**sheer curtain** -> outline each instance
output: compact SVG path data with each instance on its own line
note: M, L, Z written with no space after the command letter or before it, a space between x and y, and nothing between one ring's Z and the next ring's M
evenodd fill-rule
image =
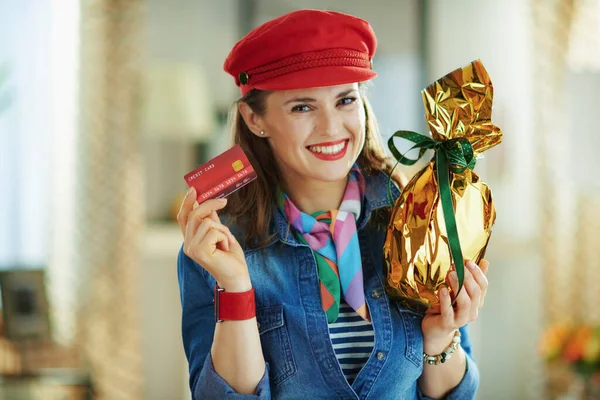
M597 94L600 89L600 27L600 0L533 0L536 47L536 66L534 80L536 92L535 122L538 145L539 187L542 196L538 200L540 207L540 251L543 267L542 275L544 324L561 322L600 324L600 260L597 254L600 243L600 182L597 176L600 164L596 151L600 143L598 137ZM548 380L548 395L554 395L563 389L557 376L549 375Z
M47 1L24 0L17 2L9 1L0 2L0 71L1 81L0 86L0 175L0 268L33 267L46 265L48 257L48 231L51 212L51 175L52 153L51 149L52 125L52 73L48 61L51 57L51 45L50 34L52 27L51 15L52 3Z
M75 223L76 272L73 276L77 287L77 341L88 362L100 399L142 399L142 390L140 311L140 279L141 275L140 246L145 214L143 198L141 153L139 139L139 94L141 53L140 36L143 0L94 0L81 3L81 114L76 156Z
M595 305L600 301L600 270L594 253L600 244L597 233L600 228L600 184L596 175L600 162L595 152L599 143L597 136L596 96L600 85L600 70L596 66L598 55L594 53L582 58L581 47L593 48L598 43L598 25L586 23L591 18L598 20L599 1L555 0L551 2L533 1L536 26L536 129L539 143L540 191L544 197L540 199L541 223L541 253L544 258L545 317L547 323L562 320L577 320L581 322L600 322L600 313Z

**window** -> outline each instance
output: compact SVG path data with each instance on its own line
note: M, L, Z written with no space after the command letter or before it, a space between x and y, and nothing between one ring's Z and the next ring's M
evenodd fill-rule
M77 48L78 32L78 4L75 0L61 1L32 0L21 2L0 2L0 66L4 71L0 91L0 268L12 268L18 266L38 266L47 264L49 255L52 217L69 205L65 188L70 184L69 177L73 175L65 164L73 159L73 152L76 123Z

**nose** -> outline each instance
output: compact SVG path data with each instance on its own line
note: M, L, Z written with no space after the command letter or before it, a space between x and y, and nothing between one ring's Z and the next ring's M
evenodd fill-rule
M321 135L336 137L340 132L342 123L339 115L335 112L337 111L327 108L320 111L319 116L319 123L318 130Z

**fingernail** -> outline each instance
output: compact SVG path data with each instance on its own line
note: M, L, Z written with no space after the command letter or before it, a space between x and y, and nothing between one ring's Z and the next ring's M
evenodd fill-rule
M443 287L441 290L441 295L445 297L448 296L448 292L447 288Z
M191 194L194 189L194 187L190 187L187 192L186 195L186 196Z
M466 264L468 268L473 269L475 269L476 265L473 261L468 261Z
M222 204L226 204L227 202L227 198L222 198L218 199Z
M455 280L459 279L457 277L457 273L455 271L451 271L453 272L450 272L450 275L451 279Z

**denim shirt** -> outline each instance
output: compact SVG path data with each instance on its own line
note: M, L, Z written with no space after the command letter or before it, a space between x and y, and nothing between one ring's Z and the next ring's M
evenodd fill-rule
M298 242L289 230L285 216L276 209L272 223L277 235L267 246L259 249L243 248L256 297L257 319L262 349L266 363L266 370L253 395L237 394L215 371L210 353L215 327L213 304L214 278L181 251L178 258L178 274L182 307L182 332L184 348L189 364L190 386L194 399L387 399L426 399L418 387L417 380L423 371L423 339L421 327L422 315L405 308L388 298L384 291L383 280L383 246L386 234L385 229L377 229L367 222L373 211L389 205L386 188L388 177L382 173L365 176L366 185L363 212L357 223L364 276L365 292L374 330L375 338L373 351L352 385L348 383L339 365L330 339L326 315L322 308L316 261L310 248ZM479 373L472 356L471 344L467 330L464 326L461 330L463 348L467 355L467 365L464 377L446 398L463 400L474 398L479 382ZM396 199L400 191L392 184L392 196ZM233 231L235 236L241 239L238 232Z

